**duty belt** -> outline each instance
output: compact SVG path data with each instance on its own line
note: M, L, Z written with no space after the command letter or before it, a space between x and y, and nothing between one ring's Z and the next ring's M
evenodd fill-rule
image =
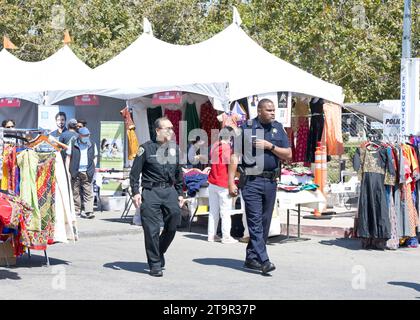
M149 188L165 188L172 187L173 185L173 184L166 182L143 182L142 185L142 187Z
M275 171L264 171L260 174L254 176L266 178L269 179L273 179L275 177L276 173Z

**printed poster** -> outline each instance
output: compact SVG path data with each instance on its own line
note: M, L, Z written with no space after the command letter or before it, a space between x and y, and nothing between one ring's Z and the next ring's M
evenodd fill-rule
M123 170L124 162L124 122L120 121L101 121L100 134L100 146L99 150L100 158L100 169L108 169Z
M275 93L270 93L254 95L248 97L248 107L251 120L252 119L258 116L257 109L258 103L263 99L268 99L272 101L274 105L275 109L275 118L278 122L282 123L284 127L291 127L291 104L292 106L291 99L292 97L290 92L273 92Z
M55 117L58 112L65 112L67 121L75 117L75 106L49 105L38 105L38 127L44 129L53 131L57 129ZM66 125L67 127L67 122Z

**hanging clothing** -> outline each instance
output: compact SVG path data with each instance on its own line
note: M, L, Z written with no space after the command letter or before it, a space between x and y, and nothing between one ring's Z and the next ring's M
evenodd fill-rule
M298 125L295 153L294 161L297 162L304 162L306 159L306 153L308 141L309 129L308 118L306 117L299 117L297 123L298 121L297 127Z
M37 173L37 187L38 205L40 210L41 220L41 232L44 238L36 245L52 244L54 236L55 212L55 153L48 153L46 154L39 154L39 159Z
M128 160L133 160L135 157L139 148L139 145L137 137L135 133L136 128L131 116L131 114L128 107L126 107L120 111L125 123L125 127L127 136L128 154Z
M362 174L361 186L358 210L358 218L357 233L360 238L377 239L385 241L391 239L391 225L386 197L385 180L385 172L389 171L392 176L396 174L391 164L390 166L391 161L388 157L386 149L382 147L376 148L368 146L357 149L353 162L354 169Z
M184 118L186 122L187 120L187 139L189 139L189 134L192 130L200 128L200 122L199 117L197 111L195 102L191 104L187 102L186 105L185 117Z
M221 121L221 128L228 126L232 127L234 129L238 128L238 121L240 121L241 120L241 116L237 114L232 113L226 114L228 113L222 113L217 117L219 121L220 123Z
M36 182L37 174L38 163L39 159L37 153L30 149L22 151L17 155L17 163L20 169L21 173L20 187L21 193L21 198L32 207L32 215L28 230L33 231L41 231L41 217L39 208L38 203L37 186Z
M325 119L325 123L323 133L326 136L321 139L326 142L327 150L327 155L342 155L344 152L344 147L342 133L342 109L339 105L331 103L324 103L323 108L324 115Z
M289 142L290 147L292 152L292 162L297 162L296 160L296 156L295 141L293 128L289 127L287 128L285 128Z
M208 137L209 145L211 142L211 130L214 129L219 129L219 123L217 119L217 112L213 107L209 100L207 102L201 105L200 113L201 127L202 129L206 131Z
M162 117L162 109L159 105L158 107L152 107L147 109L147 116L149 128L150 139L153 141L157 140L156 139L156 133L154 125L154 123L157 119Z
M177 145L179 145L180 138L180 134L179 130L180 126L180 122L182 119L182 114L181 110L173 110L165 109L164 113L166 117L170 120L173 126L174 130L175 137Z
M56 153L55 170L55 175L56 179L55 188L55 211L54 238L54 242L59 242L66 243L70 240L76 240L77 236L77 228L72 189L69 183L69 177L67 177L67 172L62 161L57 161L59 160Z
M324 117L323 108L324 100L320 99L314 102L316 100L311 100L310 104L311 116L311 120L309 133L307 143L306 158L305 158L307 162L314 163L315 161L315 154L317 143L321 140L324 127Z

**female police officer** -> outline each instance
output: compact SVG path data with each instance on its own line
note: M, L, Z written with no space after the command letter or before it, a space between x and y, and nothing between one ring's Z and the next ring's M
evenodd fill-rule
M291 160L292 154L286 133L282 125L275 120L275 108L273 102L268 99L261 99L258 104L258 114L257 118L250 120L241 127L243 152L239 155L241 159L239 168L236 161L229 166L229 191L232 196L236 196L238 192L234 182L235 170L240 169L242 183L241 190L245 205L245 209L250 238L246 251L246 258L244 267L261 271L265 275L274 270L275 266L270 261L267 253L266 246L276 195L276 179L279 175L280 166L280 160ZM256 152L256 161L252 161L250 154ZM254 142L249 144L250 136ZM258 162L258 150L261 156Z
M180 208L183 202L182 191L182 169L179 163L179 151L175 143L171 142L173 131L173 124L165 117L155 120L156 136L156 141L149 141L140 146L139 150L133 164L130 174L130 183L133 195L133 202L137 208L140 206L142 224L144 232L146 252L149 266L150 266L150 275L159 277L163 275L162 270L165 264L164 254L175 236L176 230L180 217ZM142 187L142 194L139 193L139 183L140 173L142 173L141 185ZM160 235L160 226L162 219L163 215L164 229Z

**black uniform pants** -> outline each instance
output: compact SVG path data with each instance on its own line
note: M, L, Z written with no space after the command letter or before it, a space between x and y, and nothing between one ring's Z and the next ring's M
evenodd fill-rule
M166 188L155 188L149 189L143 188L142 194L141 215L142 224L144 232L146 252L148 261L150 268L159 269L161 268L160 256L165 253L174 238L181 215L178 198L178 195L174 187L170 187ZM163 218L164 228L160 235L160 227Z
M276 197L276 192L277 184L269 179L260 177L253 178L250 178L241 190L245 205L245 209L250 238L246 250L246 260L254 260L258 262L263 263L269 259L267 252L266 245L268 238L271 221Z

